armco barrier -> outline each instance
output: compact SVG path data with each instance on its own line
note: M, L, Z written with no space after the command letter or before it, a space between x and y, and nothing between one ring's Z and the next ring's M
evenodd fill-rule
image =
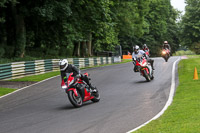
M33 61L17 62L5 64L0 64L0 80L13 79L22 77L30 75L34 75L41 74L47 72L60 70L59 69L58 65L59 59L48 59L46 60L37 60ZM89 67L94 66L105 64L109 64L117 62L121 62L121 57L97 57L93 58L67 58L69 63L74 65L79 68Z

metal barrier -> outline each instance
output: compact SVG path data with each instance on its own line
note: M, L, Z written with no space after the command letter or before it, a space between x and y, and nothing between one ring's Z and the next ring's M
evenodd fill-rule
M33 61L17 62L5 64L0 64L0 80L12 79L24 77L24 76L35 75L44 73L52 71L57 71L59 70L58 63L60 59L48 59L46 60L37 60ZM96 57L94 58L67 58L69 63L72 64L74 64L76 67L81 68L90 67L105 64L109 64L117 62L121 62L121 57Z

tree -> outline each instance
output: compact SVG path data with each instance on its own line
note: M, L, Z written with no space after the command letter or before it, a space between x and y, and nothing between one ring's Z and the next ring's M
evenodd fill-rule
M153 0L137 0L133 1L129 0L93 0L95 1L87 0L81 0L77 1L69 0L49 0L35 1L13 0L4 0L0 2L0 12L1 10L0 19L0 38L1 52L0 56L9 58L29 56L47 58L55 58L58 56L81 56L79 55L88 56L92 56L95 52L108 51L114 51L114 47L120 44L124 50L131 51L133 45L141 45L146 42L152 50L151 55L158 55L158 50L161 44L165 40L169 40L174 47L176 45L178 38L176 34L178 30L175 22L176 12L170 5L170 0L159 0L161 1Z
M182 45L184 45L195 51L195 52L199 54L200 44L200 11L199 7L200 5L200 1L198 0L186 0L186 4L187 4L185 9L185 15L183 17L181 25L182 25L182 30L181 37Z

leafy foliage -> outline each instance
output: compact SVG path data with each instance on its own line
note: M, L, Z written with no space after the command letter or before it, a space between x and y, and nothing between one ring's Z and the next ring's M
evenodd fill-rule
M178 35L178 26L175 22L178 13L172 8L169 0L137 0L133 1L127 0L81 0L77 1L67 0L51 0L35 1L13 0L4 0L0 2L0 47L0 57L7 58L19 57L23 58L29 56L48 58L54 58L62 56L82 55L83 56L91 55L102 51L113 51L116 45L121 45L124 51L132 51L132 46L137 44L141 46L145 42L151 49L151 55L158 55L160 46L164 40L168 40L173 45L174 51L176 50L179 42Z
M182 45L188 46L189 48L193 50L197 53L200 54L200 11L199 7L200 5L200 1L198 0L186 0L186 5L187 3L185 15L184 14L182 22L181 24L182 32L181 36L182 40Z

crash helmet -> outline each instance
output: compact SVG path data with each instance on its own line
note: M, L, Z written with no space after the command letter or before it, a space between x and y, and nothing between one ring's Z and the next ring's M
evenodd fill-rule
M59 62L59 66L61 71L65 71L68 66L68 60L66 59L61 59Z
M164 44L168 44L168 41L164 41Z
M138 45L135 45L133 49L136 55L137 53L138 55L139 49L140 49Z
M143 46L144 49L148 47L147 46L145 43Z

